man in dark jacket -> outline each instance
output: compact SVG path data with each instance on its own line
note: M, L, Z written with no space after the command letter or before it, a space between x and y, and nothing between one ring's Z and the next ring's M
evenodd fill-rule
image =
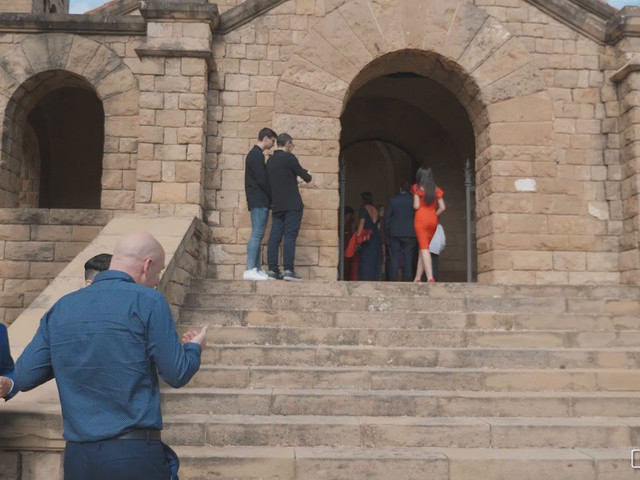
M405 281L411 281L413 278L413 268L414 258L416 251L416 237L414 225L414 218L413 197L409 192L409 185L406 181L400 188L400 193L392 197L388 202L386 224L390 247L390 267L389 277L391 281L398 281L398 270L400 263L400 259L402 259L403 275Z
M268 219L268 211L271 203L271 199L265 166L265 159L263 151L271 149L275 142L277 135L274 131L268 128L263 128L258 134L258 143L251 149L246 158L245 173L245 190L248 208L250 212L252 229L247 245L247 260L246 269L243 275L243 280L268 280L267 274L263 271L260 252L262 240L264 236Z
M293 281L301 281L302 279L295 271L294 266L296 242L301 223L303 212L303 203L298 188L298 177L308 183L313 179L308 171L302 168L297 159L291 152L294 146L290 135L284 133L277 137L277 149L267 162L266 168L272 199L272 227L268 245L268 252L269 278ZM280 244L284 236L283 256L284 276L280 272L278 265L278 256Z

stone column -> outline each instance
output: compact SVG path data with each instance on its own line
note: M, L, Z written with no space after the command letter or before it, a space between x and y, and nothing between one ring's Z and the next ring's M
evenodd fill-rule
M619 248L619 266L621 274L621 283L640 285L640 57L635 56L611 78L619 85L621 146L620 153L620 161L622 173L621 190L623 221L623 231L620 237Z
M156 67L147 74L139 76L140 98L140 134L138 152L136 204L136 212L202 216L203 188L203 175L207 110L208 62L212 57L212 33L219 20L217 6L198 0L191 0L179 3L156 1L149 2L140 10L147 23L147 41L136 51L141 59L153 57L162 61L152 62Z

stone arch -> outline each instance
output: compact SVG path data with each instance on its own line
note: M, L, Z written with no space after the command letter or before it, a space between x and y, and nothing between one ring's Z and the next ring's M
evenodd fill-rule
M482 282L501 282L494 254L499 248L494 235L504 232L504 219L495 214L490 197L516 192L512 177L522 173L508 172L500 162L520 156L519 160L533 164L539 159L556 161L558 152L553 145L553 108L542 75L532 56L517 38L497 20L467 1L424 0L420 2L397 0L351 0L333 2L334 8L310 30L289 60L277 87L274 126L279 131L290 131L295 138L321 140L325 143L323 162L336 165L340 134L340 117L353 92L372 79L396 72L412 72L437 81L455 95L466 110L474 131L477 198L478 280ZM325 193L332 197L337 209L339 198L337 190ZM531 176L536 169L529 167L522 170Z
M77 35L57 33L28 35L0 58L0 112L3 127L2 144L0 150L0 207L19 207L20 171L24 159L22 150L26 120L31 108L46 95L59 88L74 87L93 90L101 103L104 111L104 125L105 139L102 160L103 166L101 208L133 209L135 181L130 191L123 191L123 185L114 184L110 179L126 172L133 178L135 174L135 153L138 135L139 91L136 77L120 56L103 44ZM126 145L126 153L120 149L120 145Z

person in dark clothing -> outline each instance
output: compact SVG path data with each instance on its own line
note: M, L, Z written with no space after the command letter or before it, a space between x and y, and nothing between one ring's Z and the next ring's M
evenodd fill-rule
M390 249L390 266L389 279L392 281L397 281L400 262L402 259L403 273L404 282L413 280L413 266L417 245L416 236L414 226L414 217L415 211L413 207L413 197L409 191L410 187L409 182L404 182L400 189L400 193L392 197L389 201L387 209L386 224Z
M103 253L94 256L85 263L84 267L85 273L84 272L85 283L85 287L91 284L98 273L109 269L111 261L112 255L107 253Z
M357 238L361 238L364 229L370 230L371 234L369 240L361 244L360 253L360 260L358 268L358 280L363 281L379 281L382 253L382 247L381 238L379 230L379 210L373 206L373 196L371 192L362 192L361 196L363 204L360 208L359 213L359 218L357 230Z
M353 210L350 206L346 206L344 210L344 240L345 249L356 229L356 221ZM357 269L355 273L352 270L353 264L358 265L354 261L354 257L360 253L355 251L354 256L349 258L345 257L343 251L344 273L343 280L352 280L352 275L357 276Z
M17 389L15 388L14 379L15 368L13 360L11 356L7 330L6 326L0 322L0 398L4 398L6 402L17 393Z
M243 275L243 280L268 280L267 274L263 271L260 252L262 240L264 236L268 219L268 211L271 204L271 196L266 173L264 151L273 148L277 135L274 131L268 128L263 128L258 135L258 143L251 149L246 158L245 171L245 191L248 208L250 212L252 229L250 237L247 243L247 258L246 269Z
M296 156L291 153L294 145L290 135L283 133L277 137L277 149L265 164L272 198L272 225L270 237L268 243L268 254L269 278L293 281L299 281L303 279L295 272L294 266L296 242L300 227L303 213L303 204L298 187L298 177L308 183L313 179L308 171L302 168ZM280 272L278 265L278 252L284 236L283 256L284 276Z

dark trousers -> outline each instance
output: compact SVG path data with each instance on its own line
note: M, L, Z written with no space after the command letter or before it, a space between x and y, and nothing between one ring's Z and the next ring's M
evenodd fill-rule
M295 254L297 237L299 232L303 213L303 210L287 210L289 211L272 212L272 224L271 231L268 243L268 264L269 270L278 271L278 261L279 247L284 237L283 254L283 265L285 270L294 271Z
M162 442L158 440L107 440L95 442L67 442L64 461L64 480L171 480L172 472L166 457Z
M389 237L390 245L390 252L389 279L392 281L398 281L398 270L400 263L402 258L403 274L404 281L413 281L414 263L414 258L417 247L417 242L415 237Z

